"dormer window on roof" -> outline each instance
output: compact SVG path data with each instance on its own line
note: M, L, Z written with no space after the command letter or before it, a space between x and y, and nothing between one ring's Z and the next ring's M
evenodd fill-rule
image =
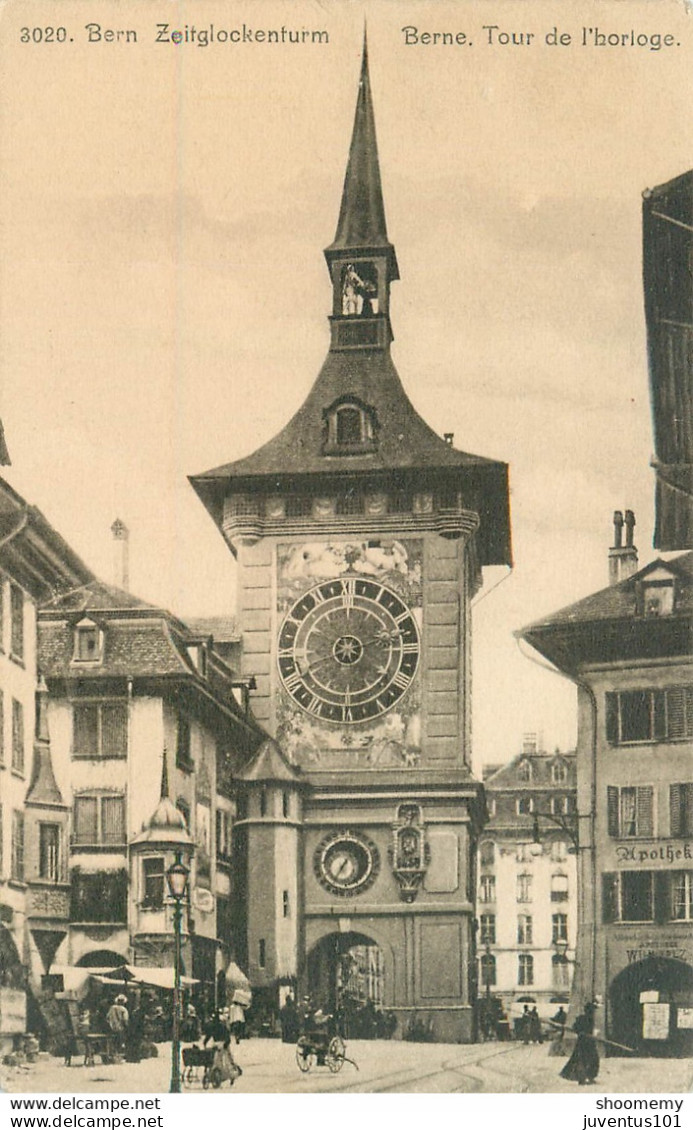
M532 766L530 761L525 759L520 762L518 766L518 776L521 781L530 781L532 778Z
M322 453L330 455L354 455L368 453L376 450L378 426L376 414L372 408L356 397L345 396L338 399L324 412L325 434Z
M76 624L74 628L73 663L90 663L97 664L102 662L104 646L104 632L96 622L86 616Z
M640 593L641 614L647 617L664 616L673 614L675 605L675 592L673 575L666 575L661 571L655 574L651 574L641 582Z
M565 762L561 760L557 760L552 764L551 772L552 782L555 784L564 784L567 780L567 767Z

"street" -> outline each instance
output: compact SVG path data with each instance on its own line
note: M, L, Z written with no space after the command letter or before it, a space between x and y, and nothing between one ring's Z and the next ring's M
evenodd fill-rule
M687 1093L693 1085L693 1063L683 1059L603 1059L597 1084L581 1088L559 1076L565 1058L548 1055L548 1046L494 1043L468 1045L417 1044L394 1041L351 1041L346 1053L358 1066L346 1061L338 1074L332 1074L325 1068L317 1068L304 1075L298 1071L294 1047L275 1040L251 1039L233 1052L244 1073L233 1087L233 1093L522 1093ZM140 1063L65 1067L61 1059L46 1056L26 1068L0 1067L0 1083L6 1092L30 1094L52 1092L163 1093L169 1090L170 1045L161 1044L158 1057ZM204 1093L199 1080L183 1090ZM228 1082L220 1090L229 1093Z

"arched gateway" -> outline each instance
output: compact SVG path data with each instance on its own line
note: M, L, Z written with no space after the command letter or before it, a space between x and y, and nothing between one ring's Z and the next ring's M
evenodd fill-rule
M367 1038L384 1034L383 1011L387 1001L386 968L385 953L373 938L358 932L351 931L344 933L335 932L321 938L309 952L306 963L305 978L306 990L314 1004L341 1017L346 1035Z
M609 1035L614 1042L637 1050L639 1054L659 1056L689 1056L693 1051L693 967L682 961L652 955L623 969L612 981L609 993L610 1011Z

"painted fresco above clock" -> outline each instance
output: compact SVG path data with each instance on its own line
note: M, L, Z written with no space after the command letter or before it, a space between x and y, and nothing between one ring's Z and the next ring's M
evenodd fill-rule
M278 738L292 761L316 768L410 766L418 764L420 748L420 652L421 644L423 543L419 540L379 539L294 543L277 547L277 612Z

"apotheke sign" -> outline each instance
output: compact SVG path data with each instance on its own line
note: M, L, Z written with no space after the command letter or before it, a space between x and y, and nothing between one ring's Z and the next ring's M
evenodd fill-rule
M631 863L637 865L651 864L659 866L664 865L674 866L693 861L693 841L688 840L684 843L677 841L669 841L646 844L641 843L631 844L620 844L616 846L616 856L619 863Z

